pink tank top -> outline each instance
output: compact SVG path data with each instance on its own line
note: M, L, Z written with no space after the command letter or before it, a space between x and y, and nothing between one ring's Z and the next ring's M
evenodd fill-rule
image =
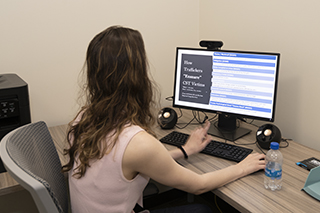
M138 126L131 125L126 127L122 132L119 137L116 145L109 154L104 156L103 158L92 163L82 178L78 179L72 177L72 170L69 171L69 183L72 212L87 212L94 213L102 212L123 213L127 213L131 212L137 202L142 206L142 193L150 178L139 174L133 179L128 181L124 176L122 170L122 161L125 149L132 138L135 135L139 132L144 130Z

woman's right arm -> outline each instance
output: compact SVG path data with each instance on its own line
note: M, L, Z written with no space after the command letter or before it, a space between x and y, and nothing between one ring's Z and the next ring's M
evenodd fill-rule
M128 172L133 174L136 173L141 173L146 175L158 182L171 187L195 194L200 194L212 190L253 172L264 168L265 164L264 160L261 160L265 155L256 153L250 155L240 163L227 167L223 169L203 174L198 174L176 163L167 150L159 141L147 133L145 132L140 132L132 138L124 154L123 165L124 173Z

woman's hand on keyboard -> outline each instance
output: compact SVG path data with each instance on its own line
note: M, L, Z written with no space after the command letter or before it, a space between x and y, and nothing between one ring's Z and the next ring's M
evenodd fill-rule
M203 150L208 144L212 139L210 135L207 134L207 132L210 127L210 122L207 120L203 126L194 130L190 135L190 136L187 141L183 147L189 156L190 155L191 155L199 152Z

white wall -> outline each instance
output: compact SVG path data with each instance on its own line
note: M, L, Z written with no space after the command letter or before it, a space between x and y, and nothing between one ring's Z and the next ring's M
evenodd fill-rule
M222 1L206 0L164 0L160 1L144 0L98 0L94 1L86 0L58 0L54 1L32 0L12 0L8 1L0 1L1 26L0 41L0 59L1 69L0 74L7 73L16 73L28 83L31 103L32 121L44 120L51 126L69 122L78 108L76 101L78 93L78 75L83 65L87 46L94 35L111 25L117 24L131 27L139 30L144 38L152 72L156 80L161 87L163 104L171 104L165 102L164 98L172 95L175 48L181 46L197 47L200 39L215 39L224 41L223 49L233 49L281 52L279 91L277 100L276 119L275 124L281 129L283 136L320 150L320 141L317 137L319 115L318 108L320 100L316 95L320 90L318 66L317 66L320 32L320 13L316 10L320 7L320 2L316 0L303 1L295 0L289 0L279 1L275 0L263 1L246 0L238 1L226 0Z
M318 94L320 90L318 65L320 45L320 14L318 10L320 4L318 0L301 1L297 0L270 0L266 1L244 0L239 1L231 0L163 0L159 1L147 0L94 0L57 0L53 1L33 0L15 0L5 1L0 1L1 26L0 41L0 74L9 73L16 73L28 83L33 122L43 120L50 126L64 124L70 121L78 108L76 103L78 87L78 76L83 64L87 46L94 35L111 25L117 24L134 28L139 30L144 38L152 72L156 80L161 87L163 99L172 95L175 48L179 46L197 47L200 39L214 39L224 41L224 49L233 49L281 52L281 57L279 90L276 113L276 125L280 127L283 136L320 150L320 141L317 136L319 125L320 114L318 110L320 99Z
M64 124L70 121L78 108L76 100L78 95L78 75L83 66L87 46L92 38L99 32L112 25L121 25L131 27L140 31L144 38L151 69L154 77L162 89L162 101L166 97L172 95L172 88L175 50L176 46L193 46L197 44L199 35L199 2L191 0L164 0L160 1L138 0L133 1L127 0L97 0L93 1L87 0L57 0L53 1L33 0L11 0L9 1L0 1L0 12L1 16L0 23L1 28L0 39L0 59L1 69L0 74L9 73L15 73L28 83L31 104L32 122L43 120L50 126Z
M150 67L155 79L161 88L163 104L169 104L164 101L165 97L172 95L173 87L173 77L175 50L176 46L192 46L197 45L199 34L199 2L192 0L163 0L159 1L147 0L94 0L57 0L53 1L33 0L0 0L0 24L1 28L0 39L0 74L15 73L28 83L29 89L31 113L33 122L43 120L50 126L68 123L73 117L78 109L77 103L78 89L78 75L83 66L87 47L90 41L95 35L111 25L121 25L131 27L140 31L143 35L150 64ZM13 205L15 193L13 196L2 196L0 206L3 212L34 212L34 204L29 202L31 198L28 194L22 194L21 202L18 207Z
M319 127L320 112L319 111L320 99L319 95L320 89L319 78L320 80L319 56L320 44L319 40L320 36L320 14L318 10L320 6L320 1L314 0L305 1L293 0L280 1L276 0L261 1L247 0L236 1L228 0L222 1L200 0L200 38L203 39L221 40L225 43L222 49L231 49L278 52L281 53L279 88L278 93L275 123L281 130L283 137L292 138L296 141L314 148L320 150Z

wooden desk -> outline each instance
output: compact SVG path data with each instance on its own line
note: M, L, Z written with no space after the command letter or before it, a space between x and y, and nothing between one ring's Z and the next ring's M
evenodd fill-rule
M280 191L265 190L263 182L264 176L264 172L258 172L247 176L230 183L213 191L218 196L240 211L241 212L319 212L320 206L320 202L311 197L303 191L301 191L307 178L309 172L294 163L310 157L320 157L320 152L292 141L289 141L289 146L285 148L280 148L284 158L283 171L283 185ZM234 162L202 154L196 154L188 158L188 160L178 160L182 165L200 174L224 168L236 163ZM254 143L256 139L255 135L258 127L245 123L241 123L242 126L252 130L251 133L236 141L237 145ZM173 130L163 130L159 127L154 128L160 138ZM192 119L191 113L184 110L183 118L180 122L186 122ZM189 134L195 127L193 124L184 129L174 129ZM242 145L254 150L254 152L261 152L255 143L250 145ZM223 141L225 140L213 136L214 140ZM173 149L175 147L164 145L169 149ZM233 144L232 141L227 143Z
M316 150L307 147L295 142L290 142L289 147L280 149L284 157L283 174L283 186L281 190L273 192L264 188L263 181L264 176L263 172L252 174L237 180L212 191L218 196L240 211L241 212L318 212L320 208L320 202L311 197L301 190L303 187L309 172L302 168L295 165L295 162L311 157L320 157L320 152ZM196 154L188 158L188 160L182 159L178 161L187 168L200 174L216 170L235 164L234 162L202 154ZM65 138L67 125L48 128L56 145L62 163L66 163L66 159L62 155ZM22 187L18 184L5 172L0 175L0 196L4 194L11 193L18 190L22 190ZM255 142L255 133L257 128L249 124L242 123L243 126L252 129L252 133L236 141L238 145L251 143ZM159 139L173 130L162 130L157 124L154 129ZM184 122L188 122L191 118L191 112L187 110L183 110L184 112L183 117L179 119L179 123ZM181 132L190 133L197 125L190 125L184 129L174 129ZM256 152L261 152L254 143L253 145L243 145L252 149ZM176 147L165 145L169 150ZM217 138L213 138L222 141L224 140Z

